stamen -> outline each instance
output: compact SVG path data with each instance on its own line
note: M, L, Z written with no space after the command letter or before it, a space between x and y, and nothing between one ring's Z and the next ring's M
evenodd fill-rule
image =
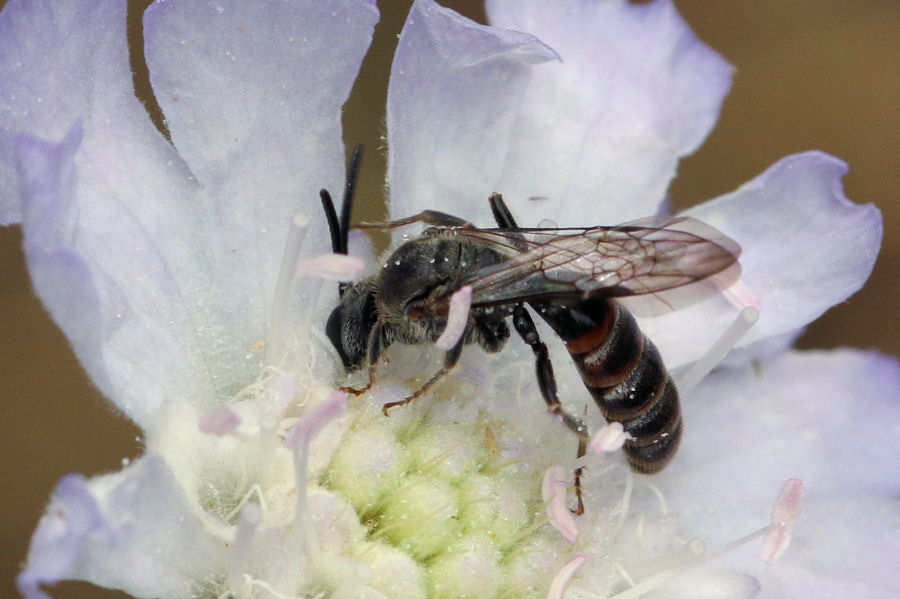
M801 512L805 491L804 485L800 479L790 479L784 485L777 498L773 510L772 519L763 542L761 558L767 565L773 565L780 557L790 544L794 524Z
M233 409L229 406L223 405L215 408L203 414L200 418L198 424L199 430L204 433L218 436L222 436L233 433L241 423L241 419Z
M223 517L223 522L230 522L247 504L253 496L255 496L258 504L263 513L268 512L268 507L261 487L258 483L252 485L248 491L243 496L237 506Z
M730 287L722 292L724 296L732 306L739 310L749 306L760 309L760 300L746 284L740 279Z
M676 383L682 394L686 394L696 386L727 354L750 329L758 322L760 315L759 310L752 306L745 306L728 328L701 358L695 362L684 376Z
M357 279L365 267L364 262L359 258L341 254L326 254L297 262L296 275L302 275L313 276L327 280L338 281L352 281Z
M472 287L467 285L457 290L450 298L448 315L446 327L435 343L435 347L442 351L448 351L454 347L464 333L468 322L468 317L471 305Z
M287 329L285 321L286 312L290 290L306 230L309 220L307 216L297 214L291 220L286 240L273 300L267 337L268 341L266 350L268 363L276 363L281 357L285 339L284 334Z
M663 517L667 517L669 514L666 500L662 490L655 485L642 479L641 484L652 492L656 497L659 504L660 514Z
M247 595L243 592L242 583L244 579L243 573L256 531L261 519L262 513L260 507L254 503L249 503L244 506L238 523L234 541L230 551L226 582L228 589L234 597L243 597Z
M574 543L578 537L578 532L574 518L566 504L566 491L568 484L565 471L562 466L554 465L547 469L544 475L542 485L542 498L546 505L545 510L551 525L570 543Z
M308 304L313 307L318 304L324 280L348 281L356 279L366 266L361 259L341 254L326 254L302 261L297 264L296 273L300 275L312 277L312 280L308 286ZM296 337L302 341L307 341L309 337L315 310L307 309L297 328ZM309 357L301 355L297 360L303 363L310 362Z
M588 448L593 451L599 453L609 453L617 451L624 445L625 441L633 438L631 434L624 432L623 425L619 422L611 422L600 429L594 436L589 443Z
M548 599L563 599L566 586L573 575L586 564L590 556L587 554L577 554L573 559L560 569L552 581L548 594Z
M291 532L292 545L296 556L301 551L305 538L314 556L317 543L306 512L308 468L308 450L311 440L322 428L346 409L347 403L347 394L335 390L324 402L302 416L284 442L284 446L293 453L293 457L297 495L294 520Z
M793 525L801 510L802 501L805 493L802 482L798 479L790 479L785 483L776 500L770 525L726 544L714 551L687 561L678 566L653 574L629 589L613 596L612 599L635 599L683 573L696 568L759 537L766 535L761 558L770 565L782 555L789 543Z
M634 580L646 579L655 574L677 568L703 555L705 550L703 542L698 539L692 539L674 551L631 565L629 571L622 568L621 573L630 584L634 585Z

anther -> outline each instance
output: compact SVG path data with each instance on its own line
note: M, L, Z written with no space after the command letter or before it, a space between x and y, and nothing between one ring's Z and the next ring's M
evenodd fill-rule
M229 406L222 405L215 408L201 415L198 424L199 430L204 433L219 436L227 435L235 431L241 423L241 419L235 411Z
M623 425L619 422L611 422L600 429L591 440L588 446L590 450L599 453L604 453L615 452L622 448L626 440L633 439L632 435L624 431Z
M566 505L566 491L568 484L565 471L562 466L554 465L545 470L542 485L542 499L546 505L545 510L551 525L570 543L574 543L579 536L574 517Z
M454 292L450 299L448 312L447 323L442 333L435 343L435 347L442 351L448 351L455 346L464 333L468 322L468 317L471 305L472 287L467 285Z
M586 564L589 558L589 554L577 554L573 559L560 569L551 583L548 593L548 599L563 599L567 584L574 574Z
M789 546L794 525L801 512L805 491L802 481L798 479L791 479L786 482L778 496L773 511L771 522L764 537L761 558L768 566L775 563Z
M294 470L297 493L294 522L291 531L292 547L296 556L302 550L304 538L311 547L316 544L311 525L308 521L306 513L309 445L314 436L327 424L346 409L347 397L345 393L335 391L330 394L329 398L302 416L283 443L293 454ZM309 554L315 555L315 547Z

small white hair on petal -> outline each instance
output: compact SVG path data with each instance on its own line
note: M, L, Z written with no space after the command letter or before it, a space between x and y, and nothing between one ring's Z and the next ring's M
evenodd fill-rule
M569 543L574 543L578 537L578 532L575 520L568 508L565 501L567 484L566 473L562 466L554 465L546 469L542 483L542 498L546 505L545 509L550 523Z
M805 492L804 485L800 479L789 479L782 488L776 500L770 525L763 540L761 559L768 565L773 565L787 549L790 543L794 524L801 513Z
M548 599L563 599L566 586L573 575L586 564L590 556L587 554L577 554L573 559L560 569L560 570L554 577L547 595Z
M453 293L450 299L447 322L445 329L435 343L436 348L443 351L448 351L453 348L465 332L471 305L472 287L467 285Z

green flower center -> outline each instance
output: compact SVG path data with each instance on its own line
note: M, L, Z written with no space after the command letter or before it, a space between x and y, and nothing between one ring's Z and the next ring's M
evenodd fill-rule
M420 405L385 418L374 409L362 409L342 441L319 484L346 497L368 530L364 542L353 549L354 557L372 566L373 580L368 584L392 598L545 597L554 572L571 557L567 545L547 524L540 498L540 472L503 452L502 424L484 422L433 423ZM385 576L385 561L402 561L408 570L403 581Z

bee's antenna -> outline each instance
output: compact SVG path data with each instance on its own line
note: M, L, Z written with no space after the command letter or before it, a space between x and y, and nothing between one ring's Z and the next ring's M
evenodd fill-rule
M505 202L500 194L496 193L492 193L489 198L490 207L496 222L501 229L517 228L516 222Z
M348 239L353 199L363 154L365 149L362 144L358 144L354 149L347 174L340 218L340 225L342 236L342 247L343 251L338 253L348 253Z
M319 194L324 209L330 232L333 253L337 254L346 253L342 250L341 235L342 235L336 212L334 206L333 201L329 192L323 188Z
M348 254L348 239L353 199L362 157L364 150L364 146L360 144L355 147L349 167L345 184L340 220L339 219L330 193L325 189L320 190L320 197L330 231L333 254ZM349 283L342 281L339 285L339 292L342 297Z

